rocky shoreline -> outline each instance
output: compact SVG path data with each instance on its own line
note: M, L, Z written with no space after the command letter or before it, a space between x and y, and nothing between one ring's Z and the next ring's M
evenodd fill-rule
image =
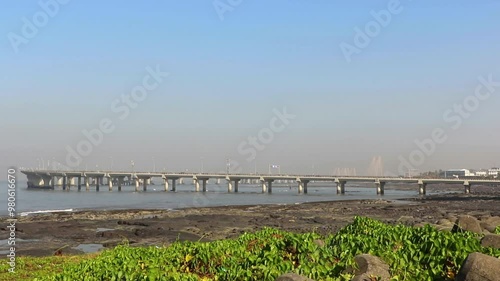
M413 225L433 224L445 229L453 227L454 221L461 215L472 216L481 221L500 216L500 187L474 186L474 194L447 193L410 199L403 201L389 201L381 197L377 200L334 201L330 202L276 205L233 206L171 210L84 211L69 213L38 214L20 218L17 224L16 238L20 241L17 245L17 254L23 256L47 256L57 254L78 254L84 252L77 246L96 246L111 247L126 242L135 246L158 245L167 245L177 240L209 241L236 237L245 232L254 231L267 227L273 227L295 232L304 232L315 231L325 235L334 232L353 221L354 216L365 216L393 224L398 223ZM462 191L463 187L459 186L451 187L447 186L447 191ZM0 227L0 233L5 236L8 230ZM7 218L1 218L3 226Z

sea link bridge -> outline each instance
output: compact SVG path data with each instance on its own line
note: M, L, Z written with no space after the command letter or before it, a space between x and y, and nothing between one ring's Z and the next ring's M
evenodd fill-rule
M22 170L21 172L27 176L29 188L53 189L57 186L62 186L62 190L69 190L73 185L80 191L83 185L88 192L91 186L95 187L95 191L99 191L101 186L107 186L110 192L115 185L120 192L123 186L134 186L135 191L140 191L141 184L143 191L147 191L147 187L152 184L152 178L162 179L165 191L176 191L177 182L182 184L185 180L192 180L195 192L207 192L207 181L212 180L219 184L223 181L227 181L228 192L238 192L239 184L261 184L262 192L272 193L273 183L296 183L298 187L298 192L307 194L309 182L332 182L332 188L336 187L338 194L344 194L346 182L360 182L373 183L377 194L383 195L385 183L403 183L414 184L422 195L426 194L426 188L428 184L463 184L465 193L471 193L471 185L500 185L500 180L472 179L437 179L415 178L379 177L333 176L311 175L280 175L258 174L228 174L206 173L176 173L97 171L65 171L43 170Z

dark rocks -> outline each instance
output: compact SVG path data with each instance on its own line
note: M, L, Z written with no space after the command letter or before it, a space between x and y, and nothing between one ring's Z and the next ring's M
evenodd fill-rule
M456 215L455 214L451 214L451 213L445 216L445 218L451 222L454 222L458 219Z
M24 232L23 230L16 227L15 229L14 227L14 231L17 232L23 233ZM8 231L10 232L11 230L7 228L3 227L1 228L0 229L2 231Z
M441 219L437 221L437 224L443 226L448 226L453 225L453 222L449 221L451 220L445 219Z
M412 216L401 216L396 222L400 224L402 224L406 225L411 226L418 222L420 220L418 219L417 219Z
M455 224L447 219L440 219L435 223L437 224L432 224L430 225L441 231L452 231L454 227Z
M474 217L468 216L459 216L459 217L455 223L455 225L453 228L453 232L464 231L468 231L473 232L478 234L482 234L483 232L478 220Z
M453 231L454 225L452 224L447 226L439 225L435 225L431 224L431 226L435 227L437 230L442 231L449 231L447 232Z
M115 247L119 245L130 245L135 244L138 242L134 240L110 240L108 241L102 242L103 247L107 248L111 248Z
M148 233L149 235L148 230L140 229L139 229L135 229L134 234L136 236L146 236Z
M309 278L292 273L289 273L287 274L282 275L275 280L277 281L315 281Z
M489 216L485 215L480 217L480 225L483 229L483 233L487 233L485 234L491 233L495 233L495 231L496 227L500 225L500 217L496 216Z
M496 228L497 227L493 225L486 222L480 222L480 225L484 232L489 233L494 233Z
M131 222L120 220L117 222L119 225L123 225L138 226L145 226L145 227L149 226L148 224L140 222Z
M493 216L489 217L482 217L481 219L481 223L484 223L490 225L494 227L500 226L500 217L496 216Z
M455 280L458 281L500 281L500 259L479 253L471 253L467 258L461 268Z
M368 254L364 254L356 256L354 260L357 265L357 269L354 270L355 277L352 281L373 280L380 280L382 281L390 279L389 266L383 261L379 258ZM372 279L377 278L379 279Z
M490 247L498 249L500 249L500 235L494 234L488 234L483 237L481 241L481 246L486 247Z
M496 216L489 216L483 212L481 216L479 216L480 220L479 220L474 217L469 215L463 216L459 216L454 225L452 230L453 232L464 231L468 231L480 234L486 234L495 233L496 227L500 225L500 217ZM449 225L445 225L446 221L442 219L438 221L438 225L446 227L449 227Z
M101 231L103 232L98 232L96 233L96 237L109 238L116 238L123 237L123 235L114 231Z

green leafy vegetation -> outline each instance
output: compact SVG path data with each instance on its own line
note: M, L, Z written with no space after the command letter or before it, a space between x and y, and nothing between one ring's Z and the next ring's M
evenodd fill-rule
M39 278L50 276L62 272L63 267L73 264L77 264L82 261L90 259L96 256L96 254L92 254L90 255L69 256L63 257L59 256L43 257L22 257L16 259L16 266L14 274L9 272L10 266L7 262L0 262L0 281L8 281L15 280L17 281L32 280L38 277Z
M496 235L497 234L500 234L500 226L497 226L495 230Z
M47 275L47 269L41 274L34 276L39 280L63 281L68 280L229 280L274 280L283 273L294 272L318 280L350 280L352 275L345 273L346 268L353 265L354 257L359 254L368 253L382 258L390 267L392 280L453 280L463 262L469 253L480 252L500 258L500 250L481 247L477 235L469 232L457 233L439 231L430 226L415 228L402 225L391 226L372 219L356 217L353 223L347 226L335 234L324 237L315 233L296 234L268 228L255 233L247 233L234 240L223 240L206 243L202 242L177 242L167 247L136 248L127 246L120 246L79 262L68 262L62 271ZM321 239L324 243L317 242Z

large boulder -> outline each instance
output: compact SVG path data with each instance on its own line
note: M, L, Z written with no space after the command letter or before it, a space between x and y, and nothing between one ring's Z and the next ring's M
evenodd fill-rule
M482 228L483 229L483 233L495 233L495 230L497 226L500 226L500 217L496 216L484 216L480 217L480 225Z
M374 277L381 281L388 280L390 279L389 266L383 261L378 257L367 254L362 254L364 255L359 255L354 258L357 268L353 270L355 277L353 280L359 281L364 280L373 280Z
M500 281L500 259L479 253L473 253L468 256L456 277L455 281Z
M452 231L454 227L454 224L450 224L445 226L444 225L434 224L429 224L433 227L440 231Z
M500 249L500 235L492 234L488 234L483 237L481 241L481 246L486 247L490 247L498 249Z
M481 220L482 223L485 223L495 227L500 226L500 217L496 216L492 216L490 217L483 217Z
M439 220L438 220L436 224L438 225L445 226L453 226L454 224L453 222L447 219L441 219Z
M451 222L455 222L457 220L457 216L454 214L448 214L444 217Z
M286 274L282 275L275 280L277 281L315 281L313 280L308 278L297 274L291 273Z
M484 233L493 233L495 232L496 226L493 224L491 224L487 222L482 222L481 220L480 224L481 228L482 228Z
M453 232L464 231L468 231L480 234L482 234L482 229L480 225L478 220L474 217L468 216L460 216L455 223L455 225L453 229Z

